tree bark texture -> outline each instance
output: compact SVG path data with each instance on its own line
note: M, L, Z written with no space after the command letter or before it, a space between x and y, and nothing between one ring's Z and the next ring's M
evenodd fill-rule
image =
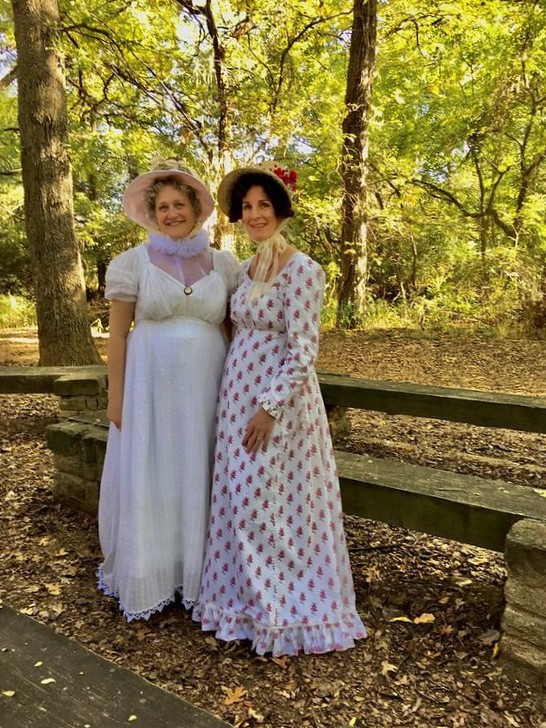
M363 318L366 296L367 260L367 213L366 194L369 114L376 55L377 23L377 0L355 0L345 100L346 112L342 125L343 139L341 170L343 188L342 209L342 229L341 274L338 289L338 324L350 327L357 327Z
M41 365L82 365L102 362L92 339L87 313L82 262L74 227L72 179L68 153L66 100L62 59L56 48L59 16L58 0L12 0L18 60L18 105L25 207L25 220L36 301Z

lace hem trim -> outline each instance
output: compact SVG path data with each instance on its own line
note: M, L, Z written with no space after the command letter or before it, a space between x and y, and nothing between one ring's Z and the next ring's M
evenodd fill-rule
M321 624L300 624L283 627L271 627L262 625L243 613L230 614L210 603L196 605L191 618L200 623L203 631L214 631L216 638L226 641L241 639L252 640L252 647L259 656L271 652L273 656L296 655L301 652L308 654L320 654L333 651L342 651L354 647L355 640L365 638L367 635L365 627L356 611L345 613L341 621Z
M189 610L195 606L195 601L188 600L183 597L183 586L178 586L169 597L161 601L149 609L137 612L131 612L125 609L121 603L119 605L119 610L122 611L123 615L128 622L136 620L149 620L152 615L161 611L175 600L177 596L181 597L184 608ZM110 588L106 582L102 570L100 566L97 572L97 580L98 588L107 596L111 596L119 600L119 592Z

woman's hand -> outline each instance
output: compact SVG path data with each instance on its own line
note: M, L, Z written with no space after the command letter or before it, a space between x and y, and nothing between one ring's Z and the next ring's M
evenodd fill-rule
M276 419L261 407L250 420L247 426L242 442L242 444L248 454L254 455L261 449L264 453L267 448L273 428Z
M106 415L107 419L115 425L118 430L122 429L121 428L122 420L122 402L117 402L108 400L108 405L106 411Z

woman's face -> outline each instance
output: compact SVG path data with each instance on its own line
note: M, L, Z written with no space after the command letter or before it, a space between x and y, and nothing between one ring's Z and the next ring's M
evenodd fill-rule
M170 185L161 188L157 194L155 201L155 215L157 224L160 232L176 240L187 238L189 234L196 225L197 217L195 210L189 199L187 194Z
M265 192L262 186L254 186L249 189L242 202L242 222L245 229L249 236L253 241L258 243L266 240L273 235L281 220L276 216L272 202Z

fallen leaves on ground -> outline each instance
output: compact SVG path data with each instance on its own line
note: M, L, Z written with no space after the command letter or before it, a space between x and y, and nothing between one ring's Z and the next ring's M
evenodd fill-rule
M226 696L224 700L224 705L231 705L240 702L244 699L247 694L247 690L242 687L238 686L230 689L226 689Z
M56 400L50 396L0 396L0 497L4 506L0 512L0 599L104 656L240 728L388 728L407 725L419 728L541 727L537 692L509 678L495 660L503 601L504 563L497 554L348 516L346 528L359 609L370 635L348 652L289 658L256 657L247 642L224 643L201 631L179 605L172 605L146 622L126 624L114 600L98 593L95 576L100 557L95 518L63 508L51 498L50 485L54 470L51 454L45 446L44 427L57 418ZM322 339L323 370L383 379L532 393L546 392L546 354L536 342L459 341L440 336L436 340L333 332ZM536 474L546 467L544 439L528 433L514 433L441 423L373 413L350 413L356 428L346 441L357 451L508 479L537 488ZM11 691L7 676L0 690ZM348 353L352 370L343 370ZM416 622L428 614L435 619Z

